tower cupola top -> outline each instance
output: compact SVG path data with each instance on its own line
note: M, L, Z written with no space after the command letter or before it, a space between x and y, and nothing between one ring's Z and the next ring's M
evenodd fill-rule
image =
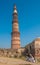
M17 13L16 5L14 5L14 12L12 13Z
M16 5L14 5L14 9L16 9Z

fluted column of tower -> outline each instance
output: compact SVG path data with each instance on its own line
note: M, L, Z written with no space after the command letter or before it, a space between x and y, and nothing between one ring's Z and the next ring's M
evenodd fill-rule
M14 49L19 49L20 47L20 35L18 23L18 16L16 6L15 4L14 8L13 15L12 28L12 35L11 48Z

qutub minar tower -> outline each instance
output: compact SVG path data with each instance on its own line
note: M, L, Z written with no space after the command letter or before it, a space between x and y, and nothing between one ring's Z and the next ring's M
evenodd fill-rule
M13 17L12 24L12 34L11 47L13 49L19 49L20 47L20 35L18 23L18 15L16 7L16 5L14 5Z

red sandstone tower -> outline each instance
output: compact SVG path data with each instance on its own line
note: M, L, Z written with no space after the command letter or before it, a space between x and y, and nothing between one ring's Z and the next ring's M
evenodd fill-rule
M14 8L13 15L12 28L12 35L11 48L14 49L19 49L20 47L20 34L18 24L18 16L16 6L15 4Z

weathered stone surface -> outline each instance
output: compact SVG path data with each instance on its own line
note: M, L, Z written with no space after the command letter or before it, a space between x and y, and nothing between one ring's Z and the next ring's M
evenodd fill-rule
M40 38L36 38L34 41L26 46L26 51L28 48L28 53L30 53L35 57L40 57Z

